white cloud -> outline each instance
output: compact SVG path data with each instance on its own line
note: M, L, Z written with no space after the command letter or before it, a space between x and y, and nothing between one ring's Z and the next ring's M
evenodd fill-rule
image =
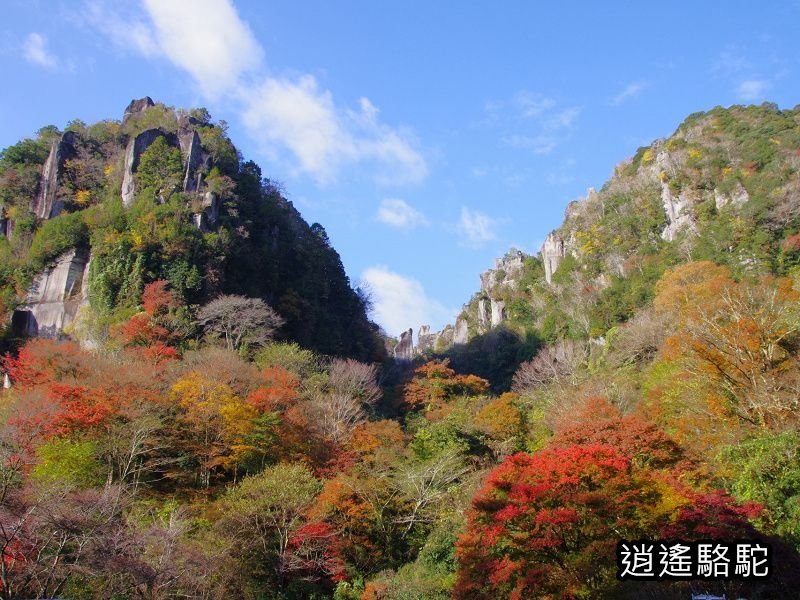
M462 205L460 218L458 223L456 229L462 237L462 245L474 248L479 247L496 238L496 229L498 221L481 212L474 211Z
M33 32L28 35L25 40L22 47L24 57L31 63L49 69L54 69L57 65L57 59L47 50L47 41L45 37L38 33Z
M263 149L275 160L290 154L295 172L307 174L321 184L331 183L345 166L369 162L375 178L380 183L418 182L427 175L427 164L410 132L386 125L378 119L378 109L366 98L360 98L357 110L343 109L335 103L331 92L321 87L313 76L307 74L289 78L267 75L263 49L245 22L241 20L230 0L194 0L189 11L184 0L142 0L143 13L103 0L86 0L84 19L108 36L115 44L149 57L163 57L190 76L206 99L233 101L253 137L263 145Z
M377 118L378 110L366 97L359 100L359 110L340 110L335 104L331 93L319 87L315 78L310 75L305 75L296 80L266 77L259 86L241 88L240 97L244 104L243 118L250 129L256 133L267 152L277 157L282 149L289 149L298 161L297 170L311 176L320 184L332 183L344 165L365 162L375 163L378 167L374 174L378 182L386 183L418 182L427 175L427 164L404 132L380 123Z
M142 0L154 27L155 37L162 52L173 64L189 73L206 96L215 97L222 95L238 82L242 73L260 66L263 51L247 25L239 17L233 4L228 0L193 0L189 9L185 0Z
M361 281L371 293L373 301L373 318L391 335L398 335L409 328L416 328L421 325L429 325L436 330L455 318L457 311L446 307L440 302L429 297L419 281L396 273L383 266L373 266L362 272Z
M648 84L643 81L636 81L630 83L621 91L610 99L609 102L612 106L618 106L626 101L636 97L642 93Z
M756 101L764 98L766 92L770 85L766 81L757 79L750 79L741 82L737 88L737 94L740 99L746 101Z
M411 229L415 227L427 225L427 220L423 214L401 199L384 199L381 203L376 216L377 220L387 225L401 229Z
M516 134L502 138L502 142L507 145L512 147L531 150L536 154L545 155L551 153L558 145L559 141L555 136L540 134L541 135L528 136Z

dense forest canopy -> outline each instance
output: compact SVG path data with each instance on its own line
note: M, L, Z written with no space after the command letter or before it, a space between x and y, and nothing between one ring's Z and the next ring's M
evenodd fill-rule
M176 111L159 104L131 105L124 120L44 129L0 154L0 298L5 326L2 369L11 385L0 393L0 597L10 600L35 597L142 599L205 598L381 600L431 598L688 598L697 581L619 581L614 548L620 539L753 540L773 548L773 575L767 580L702 581L702 589L735 598L795 598L800 581L800 112L767 105L718 109L690 116L671 137L636 152L599 192L568 208L565 222L552 234L560 255L521 258L513 284L489 288L507 312L501 325L479 331L477 296L464 309L469 342L430 350L411 361L387 361L376 327L367 320L368 299L352 287L321 225L307 225L254 163L242 160L224 131L204 110ZM18 329L20 311L44 316L30 287L57 264L73 265L84 252L85 294L74 285L61 308L75 317L51 339Z

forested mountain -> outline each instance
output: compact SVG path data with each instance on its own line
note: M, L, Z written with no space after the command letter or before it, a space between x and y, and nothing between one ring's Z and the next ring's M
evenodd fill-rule
M720 109L690 116L672 136L641 149L601 189L567 208L565 222L549 236L539 257L512 251L481 277L481 288L449 331L421 336L416 358L378 364L380 343L320 226L308 227L255 165L241 161L223 131L202 111L176 112L145 100L132 104L121 123L71 124L64 133L51 128L4 151L0 160L0 197L3 203L2 279L7 351L2 363L9 384L0 397L0 598L334 598L338 600L533 598L678 599L701 590L741 598L796 598L800 581L800 112L768 105ZM770 579L703 578L639 581L618 579L617 543L641 540L751 540L772 549Z
M107 329L136 313L145 284L165 279L180 304L184 345L197 336L190 323L197 307L224 293L264 299L286 322L277 334L325 354L378 360L383 346L365 313L365 299L351 287L340 260L320 224L308 225L255 163L243 159L225 133L225 123L214 124L205 110L178 111L144 98L130 103L121 122L107 121L89 125L73 120L63 133L53 126L42 128L35 139L26 139L4 150L0 158L0 304L4 325L16 308L15 329L6 333L6 339L23 332L59 336L81 310L82 331L73 331L73 337L107 336Z

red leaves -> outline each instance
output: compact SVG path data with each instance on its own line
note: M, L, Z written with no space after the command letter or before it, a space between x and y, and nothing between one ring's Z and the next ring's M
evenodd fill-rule
M578 444L604 443L612 446L639 466L647 465L656 468L671 467L679 463L683 458L683 453L679 446L656 425L635 414L622 416L618 409L603 397L591 397L574 413L556 425L556 434L551 443L556 446L568 446Z
M24 388L29 388L39 384L69 378L74 379L88 374L88 363L90 358L87 354L83 353L78 345L72 342L57 342L46 339L33 339L21 348L16 359L7 354L2 360L4 369L8 372L11 379L15 385Z
M761 517L764 507L754 502L739 504L723 490L715 490L706 493L695 493L690 495L690 503L680 509L674 521L662 529L661 535L665 537L687 539L717 539L734 540L738 538L754 539L760 537L749 521Z
M461 568L455 594L459 598L488 597L529 597L536 591L540 594L554 585L553 591L579 584L583 576L574 570L564 568L564 563L578 561L585 549L612 542L612 527L617 536L631 527L638 505L637 486L631 474L631 461L612 446L600 444L585 444L544 449L535 455L517 454L506 459L490 476L486 484L474 500L466 531L457 543Z
M248 395L247 402L259 411L264 412L274 410L285 410L296 403L299 398L299 389L300 381L296 375L281 367L270 367L261 372L265 381L265 385L256 389Z
M145 285L142 295L142 301L143 309L149 316L158 316L166 312L178 304L172 292L168 290L169 282L165 280L157 280Z
M332 527L323 521L313 521L304 524L292 533L288 541L287 550L286 569L296 576L312 580L326 580L335 583L346 579L345 564L339 554L339 544Z

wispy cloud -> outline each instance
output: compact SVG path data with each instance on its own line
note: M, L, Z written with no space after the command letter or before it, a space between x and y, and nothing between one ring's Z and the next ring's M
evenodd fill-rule
M496 239L497 235L496 231L499 221L490 217L484 213L478 211L474 211L462 205L459 221L456 226L457 231L461 237L461 245L473 248L477 248L482 246L488 242Z
M22 46L23 56L28 62L47 69L56 69L58 62L56 57L50 53L47 47L47 39L39 33L33 32L28 35L25 39Z
M374 266L365 270L361 276L362 283L370 292L373 302L373 318L391 335L396 335L405 330L427 324L437 329L455 318L457 311L446 307L441 302L429 297L421 283L415 279L401 275L384 266Z
M570 158L563 161L556 167L550 170L546 177L546 182L552 186L559 186L566 185L573 182L575 180L574 173L574 169L576 165L576 159Z
M412 134L404 128L384 124L379 118L379 110L365 97L360 99L356 108L345 108L336 103L331 92L320 85L314 76L305 73L290 78L271 75L262 48L230 0L195 0L190 11L182 0L142 0L143 11L135 12L105 0L86 0L84 20L103 32L119 46L147 57L165 59L189 75L205 99L234 101L250 132L269 156L275 159L292 156L291 166L297 174L306 174L322 185L334 182L345 167L368 163L378 183L418 182L427 175L428 167Z
M733 76L748 70L752 69L752 62L746 58L737 50L733 48L728 48L717 56L712 63L711 70L714 73L720 74L724 76Z
M764 99L766 93L769 88L769 84L767 81L760 79L748 79L743 81L737 86L736 91L737 95L741 100L750 102Z
M486 104L487 123L507 132L500 136L501 143L511 147L528 150L539 155L545 155L550 153L568 138L582 110L580 106L567 106L559 104L554 98L537 92L523 90L514 94L510 99L502 101L491 101Z
M625 102L638 96L645 90L648 84L644 81L635 81L628 84L616 95L609 99L609 104L613 106L618 106Z
M516 148L531 150L536 154L545 155L553 151L558 145L559 139L554 136L541 134L530 136L515 134L514 135L506 136L501 139L503 144Z
M384 199L380 205L376 217L378 221L387 225L400 229L412 229L419 226L427 225L428 221L422 213L401 199Z
M556 106L555 100L542 94L528 91L520 91L515 94L510 103L518 110L520 115L525 118L536 118L540 117L552 109Z

